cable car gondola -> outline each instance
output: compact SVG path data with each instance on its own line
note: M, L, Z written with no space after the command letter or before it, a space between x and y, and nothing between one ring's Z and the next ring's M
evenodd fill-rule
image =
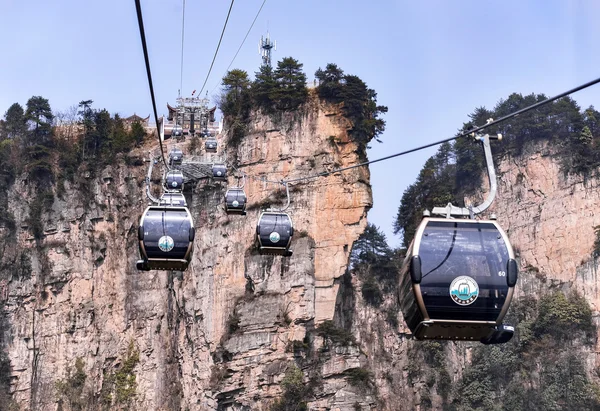
M205 148L206 152L216 153L217 151L217 142L216 138L211 136L210 138L209 136L205 142Z
M227 177L227 168L225 164L213 164L212 168L213 178L216 180L225 180Z
M172 136L177 138L178 137L182 137L183 135L183 129L181 126L177 125L175 125L172 130Z
M490 182L490 192L487 199L479 207L461 208L451 205L434 208L432 213L446 215L446 218L431 218L427 213L418 228L404 260L400 274L399 300L406 323L417 339L477 340L486 344L505 343L513 337L514 328L502 323L510 305L518 275L518 268L512 247L507 236L495 219L475 220L474 216L482 212L490 206L497 191L496 178L489 143L490 136L479 137L483 144Z
M187 207L187 203L184 195L181 193L166 192L160 197L159 202L159 206L172 206Z
M190 212L186 207L179 207L149 206L141 218L138 231L139 247L142 258L136 265L139 270L175 270L182 271L186 270L191 259L195 230Z
M284 211L289 207L290 203L289 187L287 183L284 183L286 190L287 202L286 206L281 209L268 209L260 214L256 230L257 236L257 240L259 244L259 252L262 254L272 254L290 257L293 252L289 249L294 231L291 217Z
M171 166L180 165L182 165L181 164L183 160L183 153L180 148L175 147L170 150L169 155L169 162Z
M287 256L288 257L292 255L292 251L289 249L294 231L291 218L287 213L279 211L271 211L267 210L262 212L259 218L256 231L258 241L260 246L259 250L261 254L271 254Z
M225 208L227 214L237 214L246 215L246 208L247 198L243 188L237 187L227 189L225 196Z
M415 336L420 339L446 339L483 340L494 338L495 330L500 330L502 321L508 309L517 279L517 266L512 248L506 235L495 220L450 219L425 217L418 229L401 270L400 301L407 324ZM509 332L502 329L503 334Z
M178 170L172 170L167 172L165 179L165 185L167 190L171 190L182 191L183 189L183 173Z

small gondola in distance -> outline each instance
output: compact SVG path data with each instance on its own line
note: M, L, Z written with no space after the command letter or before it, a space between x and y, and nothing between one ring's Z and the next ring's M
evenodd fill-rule
M138 231L139 248L142 259L136 263L138 270L170 270L185 271L191 259L195 234L195 229L191 215L187 207L153 205L148 207L143 214L140 220Z
M258 221L256 231L260 254L271 254L280 255L288 257L292 255L292 250L289 249L294 232L294 230L291 218L287 213L280 211L267 211L262 212Z
M183 154L182 150L176 147L175 147L170 150L169 155L169 162L171 166L180 165L182 164L183 158Z
M159 206L163 206L187 207L187 203L184 195L180 192L166 192L160 197L159 202Z
M171 134L172 137L182 137L183 135L183 128L179 125L174 125Z
M225 180L227 177L227 168L225 164L217 163L216 163L212 165L212 167L213 179L218 180Z
M399 300L407 325L417 339L435 339L479 341L486 344L505 343L512 337L515 328L501 324L512 299L518 273L518 269L513 250L506 234L495 220L450 219L425 217L417 229L414 240L409 247L400 272Z
M225 194L225 208L227 214L235 214L246 215L247 197L243 188L238 187L234 187L228 189Z
M180 170L171 170L167 172L165 179L165 185L167 190L171 190L182 191L184 186L183 179L184 179L183 174Z
M217 142L216 138L211 136L212 137L208 137L205 142L205 148L206 152L212 153L216 153L217 151Z

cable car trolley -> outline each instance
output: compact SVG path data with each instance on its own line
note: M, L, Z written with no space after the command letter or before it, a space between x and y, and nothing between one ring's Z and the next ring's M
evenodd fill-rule
M183 154L182 150L176 147L175 147L170 150L169 155L169 162L171 166L180 165L182 164L183 158Z
M272 254L290 257L293 252L289 249L294 232L294 230L291 218L285 211L290 204L289 189L286 183L287 204L282 210L274 209L267 209L261 213L257 225L256 232L259 245L259 252L262 254Z
M229 188L225 194L225 209L227 214L235 214L246 215L246 211L247 197L243 188L245 182L245 178L243 176L242 178L244 182L242 186Z
M180 170L171 170L166 173L165 180L165 186L167 190L172 191L182 191L184 186L183 179L184 179L183 174Z
M212 167L213 179L218 180L225 180L227 177L227 168L225 164L220 163L216 163L212 165Z
M216 153L217 151L217 141L215 137L211 136L210 136L206 139L205 144L205 148L206 152L212 153Z
M449 204L445 207L435 207L432 214L441 214L446 218L433 218L426 211L408 251L400 272L399 299L406 323L417 339L475 340L486 344L505 343L513 337L514 327L502 323L510 305L518 275L518 268L512 247L507 236L493 216L490 220L475 220L474 216L481 213L491 205L497 190L496 178L490 146L490 138L501 139L501 135L494 137L487 135L477 137L483 144L490 183L490 192L485 201L477 207L461 208Z
M166 192L160 197L159 202L159 206L172 206L187 207L187 203L184 195L181 193Z
M138 232L139 247L142 258L136 265L138 270L170 270L185 271L191 259L195 230L191 214L186 207L153 205L146 209L140 220Z

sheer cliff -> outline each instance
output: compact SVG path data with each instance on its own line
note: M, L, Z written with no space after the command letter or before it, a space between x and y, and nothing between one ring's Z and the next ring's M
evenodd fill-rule
M64 409L266 409L281 395L293 371L298 346L318 344L315 326L333 318L352 245L364 228L371 199L368 169L361 168L291 186L291 213L295 228L292 258L258 255L255 243L256 224L261 205L280 206L286 197L280 186L260 181L295 177L358 163L360 149L347 137L350 124L334 106L324 105L313 97L303 111L281 117L276 124L267 116L255 115L243 140L228 147L228 128L218 137L229 161L252 177L245 180L250 205L247 216L227 216L222 205L226 185L204 179L185 191L197 229L193 260L187 272L137 272L137 221L147 202L143 193L145 166L140 159L157 145L148 137L147 144L94 174L82 170L58 192L55 185L37 186L22 173L8 189L6 216L1 227L2 272L0 293L3 303L3 351L10 364L10 391L15 409L47 410ZM336 404L373 401L348 386L343 371L359 367L364 357L357 349L348 348L332 354L303 379L328 379L313 391L321 410ZM197 150L189 140L181 147L190 154ZM42 227L42 232L34 236L33 225ZM37 194L44 188L44 199Z

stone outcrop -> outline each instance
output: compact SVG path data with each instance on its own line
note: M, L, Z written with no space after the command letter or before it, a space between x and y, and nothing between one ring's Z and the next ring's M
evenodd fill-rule
M290 259L258 255L254 234L261 205L281 206L286 199L282 185L261 182L301 177L359 162L357 146L347 138L348 121L332 108L321 105L315 98L305 111L275 123L266 116L257 115L247 134L236 147L227 147L227 159L253 178L246 179L249 208L247 217L226 215L222 200L227 185L208 180L200 181L186 193L197 230L192 263L186 272L137 272L137 221L147 202L143 194L145 168L119 164L103 170L96 178L87 174L65 184L65 191L41 217L45 231L42 240L31 235L29 206L36 194L34 188L19 181L11 187L9 209L17 223L14 230L5 227L0 230L5 283L2 291L8 323L6 351L11 363L11 393L22 410L70 409L74 403L86 403L86 409L188 409L201 410L232 409L265 410L282 392L280 384L295 355L289 344L303 340L322 321L333 318L340 286L353 242L363 230L372 200L367 167L289 185L292 199L289 209L295 227L294 254ZM334 405L368 401L344 380L344 371L358 366L363 356L356 350L329 354L322 371L327 381L315 409L329 409ZM78 358L86 376L84 389L75 392L64 389L73 377ZM138 153L142 156L157 145L151 142ZM229 137L226 130L218 139L226 144ZM238 182L231 176L230 185Z

